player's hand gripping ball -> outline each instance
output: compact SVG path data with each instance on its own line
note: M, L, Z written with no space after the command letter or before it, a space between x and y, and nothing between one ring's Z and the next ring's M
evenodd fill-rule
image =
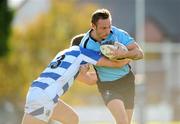
M116 55L111 54L112 52L112 50L119 50L124 51L128 51L127 47L121 43L117 42L114 42L114 44L104 44L100 46L100 50L103 55L110 59L112 59L117 58L114 60L119 60L118 57L114 56Z

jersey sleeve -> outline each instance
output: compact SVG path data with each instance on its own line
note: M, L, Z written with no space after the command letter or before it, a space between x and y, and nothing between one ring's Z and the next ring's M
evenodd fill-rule
M116 29L116 34L118 38L118 42L119 41L126 46L134 42L134 38L131 37L126 31L119 29L117 31Z
M83 61L84 61L91 64L96 65L96 64L98 61L102 56L100 53L101 52L98 52L91 50L80 47L81 54L83 57Z

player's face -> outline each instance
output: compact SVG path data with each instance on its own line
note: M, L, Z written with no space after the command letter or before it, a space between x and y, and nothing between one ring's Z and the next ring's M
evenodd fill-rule
M106 37L110 34L111 26L111 21L108 17L108 19L99 19L97 23L96 24L95 26L94 24L94 29L96 32L96 36L100 39L102 40L108 38Z

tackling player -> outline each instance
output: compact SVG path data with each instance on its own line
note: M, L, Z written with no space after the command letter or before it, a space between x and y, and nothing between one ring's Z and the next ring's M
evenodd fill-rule
M66 92L73 83L74 80L78 74L79 69L82 64L89 63L98 66L116 67L120 67L128 63L129 63L130 60L126 59L127 60L117 61L111 61L101 56L99 52L91 51L93 50L88 50L78 46L75 45L71 47L58 53L56 56L45 69L36 80L33 81L30 87L26 98L25 111L24 116L22 122L22 124L47 124L51 119L59 121L63 123L70 124L78 124L78 119L73 112L71 109L71 107L66 104L61 100L58 98L61 96Z

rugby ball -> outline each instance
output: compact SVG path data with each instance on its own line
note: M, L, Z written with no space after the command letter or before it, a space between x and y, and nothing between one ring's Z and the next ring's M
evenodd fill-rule
M121 43L117 42L113 43L115 44L104 44L100 46L100 50L103 55L110 59L117 58L111 54L110 54L112 50L119 50L128 51L127 47ZM118 58L117 60L119 60Z

